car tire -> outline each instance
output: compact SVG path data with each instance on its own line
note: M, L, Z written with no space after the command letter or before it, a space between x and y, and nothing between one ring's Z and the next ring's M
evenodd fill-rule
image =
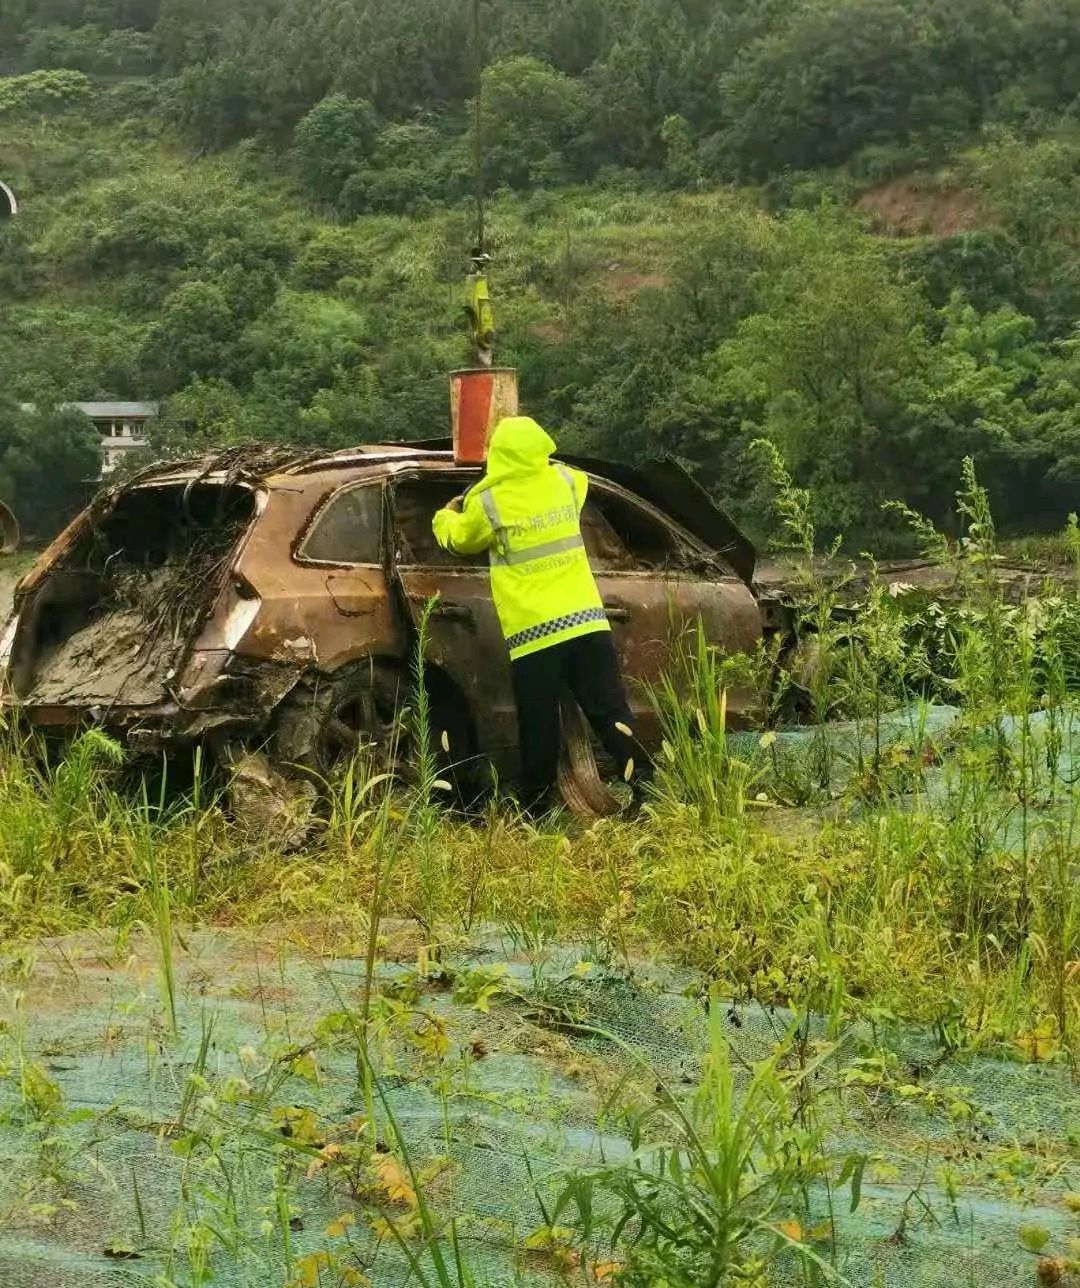
M362 749L369 748L379 771L397 772L408 760L407 729L402 714L408 698L408 681L402 669L390 663L373 660L331 677L314 677L301 683L279 708L274 735L274 759L283 766L293 768L320 779L326 779Z
M389 661L371 660L332 677L314 677L301 683L279 708L273 740L273 759L281 766L304 775L322 785L364 746L371 750L374 771L409 780L414 754L412 733L406 713L412 702L412 681L404 667ZM475 737L468 710L459 693L433 677L428 686L431 714L431 736L442 777L452 783L458 803L473 804L483 792L484 775L476 757Z

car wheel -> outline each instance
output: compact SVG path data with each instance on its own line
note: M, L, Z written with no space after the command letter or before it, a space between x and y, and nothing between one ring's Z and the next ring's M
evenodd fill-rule
M407 679L394 664L373 661L339 675L306 681L292 693L279 710L274 739L275 758L282 764L293 766L325 778L363 751L370 753L379 769L395 772L408 760L407 731L402 716L408 693Z

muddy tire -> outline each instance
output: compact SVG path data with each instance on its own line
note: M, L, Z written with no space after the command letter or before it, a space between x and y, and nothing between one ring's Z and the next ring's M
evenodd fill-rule
M408 681L402 671L391 663L372 662L332 677L317 677L300 685L281 706L277 719L273 746L275 762L324 780L364 748L370 751L378 768L394 771L408 759L407 733L401 716L408 699Z
M415 750L406 712L412 703L412 679L403 668L391 662L372 661L337 675L306 681L294 691L279 710L273 742L273 760L289 772L297 772L322 785L355 754L366 748L372 756L376 772L388 772L405 782L409 779ZM441 776L453 784L458 804L472 804L482 793L486 775L476 758L476 741L468 709L460 693L433 674L428 687L431 713L431 735L439 762Z
M248 832L285 853L291 853L303 847L317 826L318 788L310 780L278 770L265 753L238 747L226 758L229 774L224 796L229 812Z
M562 800L571 813L585 819L614 816L621 812L622 805L600 774L595 755L588 725L576 702L565 697L562 703L562 749L558 772L558 789Z

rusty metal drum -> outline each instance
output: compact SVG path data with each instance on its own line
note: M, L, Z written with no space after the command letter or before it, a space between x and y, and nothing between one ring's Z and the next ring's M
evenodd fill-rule
M450 376L453 449L456 462L461 465L482 465L486 460L488 443L495 428L502 419L519 414L518 372L512 368L478 368L453 372Z

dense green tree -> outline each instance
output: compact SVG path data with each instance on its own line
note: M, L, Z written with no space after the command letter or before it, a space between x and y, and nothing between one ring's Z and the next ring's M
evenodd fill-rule
M660 129L660 138L666 150L663 170L665 177L672 186L678 188L690 188L700 183L703 176L700 152L685 117L677 114L666 117Z
M196 377L191 383L178 390L169 398L164 414L153 432L152 445L158 453L165 456L192 455L241 442L254 440L263 436L256 409L247 398L227 381L220 379L204 380Z
M1036 107L1052 109L1062 106L1074 108L1080 96L1080 0L1030 0L1021 7L1020 17L1023 60L1023 72L1019 87L1029 102Z
M378 135L371 164L352 175L342 191L339 207L343 214L353 216L370 212L425 213L433 206L475 190L475 164L472 150L463 135L448 141L435 125L419 120L388 125Z
M296 129L295 148L298 173L305 188L314 199L336 205L348 180L368 162L373 152L378 129L374 110L369 102L351 100L340 93L321 100L303 119Z
M214 282L194 281L181 286L166 299L160 321L155 327L149 339L144 365L156 393L168 393L191 377L210 377L221 373L227 360L229 347L239 334L238 323L225 291Z
M902 404L901 386L924 359L916 291L893 280L883 255L873 246L862 247L841 232L828 231L825 239L817 222L797 216L792 236L811 253L797 256L769 285L769 308L744 319L733 337L719 346L714 359L719 399L741 409L742 417L780 445L798 478L813 488L822 529L855 530L873 501L903 492L891 447Z
M22 410L11 398L0 399L0 498L11 507L25 533L31 536L50 538L85 502L101 469L100 437L91 422L77 410L52 407L52 402L42 402L39 410Z
M1042 477L1062 488L1061 498L1049 500L1050 514L1066 505L1075 506L1076 489L1080 484L1080 335L1055 345L1055 350L1041 366L1037 384L1029 399L1038 418L1036 431L1032 436L1032 445L1045 461L1046 469ZM1020 504L1020 513L1025 520L1034 512L1034 506Z
M237 56L192 65L183 69L172 90L179 119L194 140L211 149L224 147L248 135L254 127L257 91L246 64Z
M130 30L105 31L90 25L77 28L46 27L35 30L25 45L24 58L28 64L36 68L72 68L88 73L103 75L142 75L150 69L151 39L147 33Z
M532 57L522 56L497 62L484 70L480 103L481 126L487 182L493 187L502 184L521 188L533 180L552 181L568 178L575 167L574 149L586 117L588 101L579 83Z
M86 99L91 91L90 81L82 72L67 70L33 72L0 80L0 115L33 113L42 115L67 109Z

